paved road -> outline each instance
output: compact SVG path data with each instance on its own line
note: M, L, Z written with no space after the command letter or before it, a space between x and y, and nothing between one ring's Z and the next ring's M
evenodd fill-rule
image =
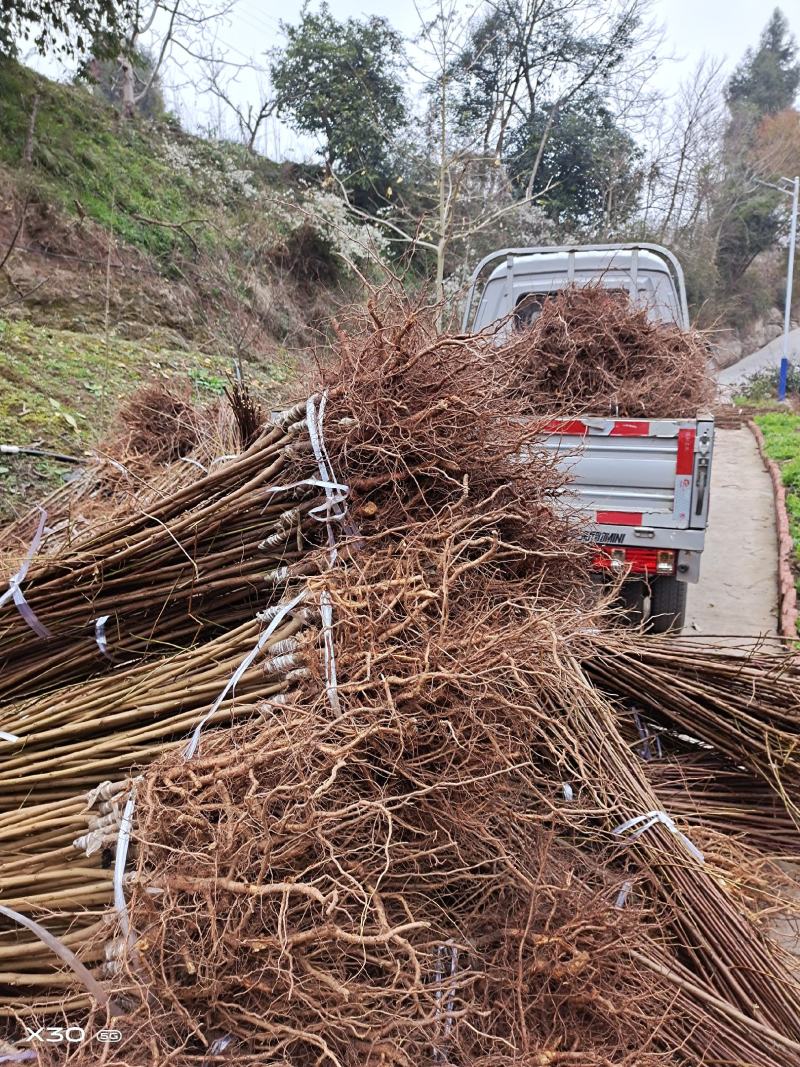
M775 635L777 604L777 543L771 480L765 471L752 434L745 428L737 430L717 429L712 469L709 525L701 567L700 583L689 586L686 634L705 636L743 636Z
M733 386L741 383L758 372L779 367L783 351L783 334L758 351L747 356L718 373L717 378L724 391L731 391ZM800 364L800 327L789 331L789 358L791 363Z

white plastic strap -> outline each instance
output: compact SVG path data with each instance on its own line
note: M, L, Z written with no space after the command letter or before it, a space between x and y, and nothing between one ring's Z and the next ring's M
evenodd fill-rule
M326 691L331 708L336 714L340 709L338 696L335 651L332 627L333 615L331 598L327 590L323 590L320 596L320 609L322 625L323 644L326 686Z
M331 491L337 487L337 483L326 483L326 503L310 508L308 514L317 521L326 522L329 526L329 532L332 538L333 536L332 528L330 524L331 517L340 520L344 517L336 513L332 512L332 508L344 504L347 497L347 491L336 495ZM329 539L329 547L335 552L335 544L330 546L330 537Z
M445 1025L444 1032L446 1042L453 1025L453 1019L452 1014L454 1005L456 989L455 977L458 959L458 951L455 945L451 941L451 962L450 971L451 983L447 999L445 1010Z
M8 742L16 742L20 740L19 736L5 731L0 731L0 740Z
M442 962L443 952L444 946L438 945L436 953L436 967L434 973L434 980L436 987L436 991L434 997L436 1004L436 1008L435 1012L437 1023L437 1031L442 1012L443 983L444 973ZM434 1057L437 1062L441 1062L443 1058L443 1051L438 1043L434 1047Z
M13 601L24 621L39 637L45 640L51 639L53 635L45 625L41 623L27 602L21 589L21 584L24 580L30 565L41 542L47 517L47 510L40 508L40 520L26 556L18 571L10 578L8 589L0 598L0 609L10 600Z
M266 491L270 493L287 492L303 486L311 486L333 491L338 491L346 495L349 491L349 487L343 483L339 483L329 479L323 479L307 478L288 484L269 487ZM312 510L318 511L319 507ZM324 508L328 505L320 505Z
M678 829L673 819L665 811L655 810L632 818L617 826L612 832L619 837L628 831L638 827L630 837L630 840L635 840L652 827L658 824L665 826L673 835L680 839L687 851L701 864L705 862L703 853L693 844L687 836Z
M324 413L328 395L326 390L322 396L318 411L313 397L308 398L306 408L306 420L310 439L321 479L326 482L334 482L333 476L330 471L330 458L325 447L323 433L323 425ZM344 486L339 496L335 495L333 489L326 488L326 503L324 507L328 541L330 563L334 563L338 555L335 537L332 524L334 520L341 523L347 514L345 500L350 488ZM317 513L324 508L313 508L311 514Z
M328 469L333 467L324 441L323 426L324 414L329 393L325 390L321 398L318 413L317 422L317 426L319 446Z
M121 463L109 457L103 457L106 462L113 467L119 471L127 477L130 477L130 473L128 469Z
M42 926L30 918L4 905L0 905L0 914L23 926L29 930L36 936L67 964L101 1006L105 1006L109 1000L108 993L85 966L69 948Z
M109 615L104 615L99 617L95 621L95 641L101 653L107 658L111 658L108 649L105 630Z
M197 460L191 457L187 456L181 456L180 459L181 461L192 465L196 467L201 470L204 474L208 474L208 469L201 463Z
M208 720L213 716L230 692L233 696L236 685L252 664L259 654L284 617L305 598L307 590L303 589L294 599L282 606L262 633L253 649L247 654L212 705L210 709L197 725L194 730L184 752L184 759L189 760L194 756L199 746L200 738L203 727Z
M446 943L450 948L450 981L444 1008L445 1018L443 1036L441 1043L434 1046L434 1057L437 1062L443 1062L445 1058L445 1052L444 1048L453 1025L452 1013L455 999L456 985L453 980L456 973L458 957L458 951L451 939ZM443 1013L442 1008L444 977L443 961L446 946L441 944L437 946L436 961L436 968L434 973L435 983L437 987L435 995L437 1027Z
M136 797L136 784L133 782L123 813L117 838L113 880L115 909L118 915L120 928L124 939L128 941L130 937L130 924L123 883Z
M209 1055L218 1055L225 1051L233 1042L233 1036L229 1034L224 1034L214 1039L209 1047Z
M655 743L655 756L660 759L663 754L660 737L657 732L651 734L639 714L634 712L633 718L639 734L642 740L642 745L640 751L641 757L646 761L651 761L654 757L650 742L652 737Z
M347 515L346 500L350 487L335 483L331 470L332 464L324 442L323 424L328 395L326 390L322 396L317 410L313 396L308 399L306 407L306 418L309 435L321 479L331 485L325 488L326 503L310 510L308 515L326 522L330 564L334 564L339 556L332 521L343 523ZM323 645L327 696L332 710L337 714L340 708L337 685L335 650L332 631L333 617L332 601L327 590L323 590L320 597L320 610L322 623Z
M325 408L327 403L328 395L327 389L322 396L319 407L317 425L319 446L327 469L332 471L332 463L325 443L323 431L323 424ZM345 499L335 501L332 497L331 501L332 505L341 506L341 510L335 513L337 520L344 524L347 516L347 507ZM349 488L345 488L345 498L349 493Z
M632 882L627 880L623 882L618 894L614 905L615 909L620 910L625 906L627 899L632 888Z

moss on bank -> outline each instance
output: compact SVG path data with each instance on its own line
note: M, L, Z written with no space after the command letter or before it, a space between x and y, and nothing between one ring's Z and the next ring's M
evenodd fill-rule
M0 444L34 446L78 456L109 430L120 400L147 379L189 382L196 398L205 400L223 392L231 366L225 359L191 351L152 348L111 335L88 334L38 327L26 321L0 321ZM60 482L73 468L49 460L13 455L0 455L0 520L6 520ZM287 357L253 371L256 391L275 396L293 369Z

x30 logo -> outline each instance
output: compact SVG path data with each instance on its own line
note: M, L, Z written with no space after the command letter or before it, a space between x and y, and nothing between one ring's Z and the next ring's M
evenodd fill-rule
M82 1043L85 1039L85 1030L79 1026L59 1027L45 1027L34 1030L24 1024L27 1035L21 1040L27 1043L43 1043L56 1044L64 1042L69 1043Z

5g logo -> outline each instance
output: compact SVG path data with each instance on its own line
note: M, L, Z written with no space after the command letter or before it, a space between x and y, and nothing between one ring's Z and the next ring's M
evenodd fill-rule
M85 1030L77 1026L71 1026L66 1028L56 1027L47 1027L33 1030L25 1025L26 1035L22 1040L28 1043L42 1042L51 1044L68 1043L82 1043L85 1039Z
M95 1035L98 1041L106 1043L119 1043L122 1039L122 1033L117 1029L102 1029Z

